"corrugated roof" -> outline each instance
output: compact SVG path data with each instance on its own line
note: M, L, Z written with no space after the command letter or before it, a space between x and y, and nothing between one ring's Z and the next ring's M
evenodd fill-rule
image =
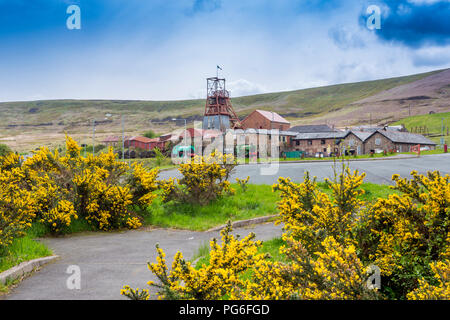
M152 142L152 139L145 137L139 136L136 136L132 137L126 140L134 141L138 141L144 143L148 143Z
M267 134L265 135L273 134L277 134L283 136L295 136L298 134L293 132L287 131L277 130L273 129L273 130L262 129L258 129L248 128L250 129L241 130L243 129L238 129L232 130L234 129L230 129L226 130L232 134Z
M378 132L393 142L399 143L418 144L432 145L436 145L437 144L422 135L418 134L414 134L407 132L403 132L391 130L379 130L376 132Z

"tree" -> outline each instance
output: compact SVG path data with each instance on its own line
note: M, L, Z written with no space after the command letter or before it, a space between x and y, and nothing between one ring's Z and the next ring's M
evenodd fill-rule
M0 144L0 156L4 156L12 152L12 151L8 146L4 144Z
M150 138L150 139L155 138L159 136L159 134L156 134L154 131L150 130L146 132L142 135L145 137Z

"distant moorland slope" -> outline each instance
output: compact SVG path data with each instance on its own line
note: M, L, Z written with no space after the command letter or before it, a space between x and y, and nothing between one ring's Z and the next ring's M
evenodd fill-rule
M255 109L273 110L279 113L295 124L306 124L327 123L342 127L360 124L391 123L411 116L450 111L450 68L426 73L394 78L343 84L291 91L262 94L232 98L232 103L241 119ZM175 128L177 124L170 121L173 117L187 119L189 123L195 120L201 120L204 109L204 99L195 100L161 101L115 100L50 100L19 102L0 102L0 143L5 143L20 151L32 149L39 145L53 145L61 143L66 132L83 141L92 141L92 120L97 119L96 141L100 143L101 137L111 134L116 134L121 131L121 115L125 120L125 129L127 134L138 134L150 128L161 133Z

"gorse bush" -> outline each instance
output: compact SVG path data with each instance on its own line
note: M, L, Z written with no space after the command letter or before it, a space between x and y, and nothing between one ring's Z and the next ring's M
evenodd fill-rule
M253 234L241 241L230 235L231 227L227 227L222 233L222 246L214 240L211 244L209 264L196 268L184 260L180 251L176 254L170 271L165 263L163 250L158 247L158 262L150 265L150 270L158 277L159 283L148 283L157 289L157 295L164 299L447 299L450 295L450 248L450 232L448 222L450 210L450 191L449 176L442 176L437 172L429 172L426 176L413 172L410 180L394 175L395 187L399 193L369 203L361 200L364 191L359 189L365 176L344 166L342 172L326 182L332 194L328 195L319 190L315 179L306 174L303 182L298 184L281 177L273 189L280 192L281 199L278 205L280 216L277 223L284 223L283 245L280 249L283 261L274 261L257 250L261 243L253 241ZM373 264L381 271L381 289L369 283L373 276ZM127 287L121 292L131 298L139 298L141 293ZM142 294L148 300L150 292L146 291Z
M431 264L437 261L444 261L450 259L450 176L442 176L437 172L430 172L426 175L421 175L414 171L410 180L394 175L393 179L396 183L395 187L401 194L394 194L385 199L379 199L373 206L363 211L358 226L358 239L361 255L368 261L372 261L381 269L382 279L385 284L384 288L392 290L391 295L396 298L402 298L418 285L418 278L423 278L427 281L435 282L434 274L431 268Z
M241 188L243 192L246 192L248 188L248 181L249 183L250 176L246 176L248 177L246 179L242 179L236 178L236 182L238 183Z
M136 228L141 225L140 218L129 210L130 204L150 205L155 196L151 193L157 189L156 181L158 170L154 169L149 171L138 165L132 166L117 160L111 148L105 153L83 157L80 153L81 149L73 139L66 137L66 150L64 155L60 155L58 151L51 152L46 148L40 148L33 156L22 163L22 158L12 153L0 158L0 246L4 248L10 243L12 238L23 235L23 231L33 221L38 221L45 225L52 234L61 234L66 232L74 219L84 219L95 228L103 230L117 229L122 227Z
M25 178L20 168L13 168L6 170L3 168L11 166L11 162L5 167L5 162L0 161L0 256L6 254L7 247L12 243L13 239L24 235L25 230L31 226L32 220L36 217L37 205L36 200L26 188L26 185L23 180Z
M450 300L450 261L448 260L443 261L433 262L430 266L433 272L435 280L433 278L435 284L431 284L425 280L423 278L419 279L419 283L418 287L407 295L408 299L435 300Z
M159 299L219 299L227 294L233 294L233 290L239 286L243 286L244 282L239 279L239 275L253 267L259 261L265 258L265 254L258 254L257 251L261 245L261 241L254 241L255 234L251 234L244 239L240 240L230 234L232 228L230 222L222 232L222 243L220 246L215 238L210 243L210 259L208 265L204 265L199 269L194 268L191 263L185 260L181 252L177 252L175 256L170 271L167 265L164 251L157 245L156 249L158 254L157 263L149 263L147 267L157 276L159 283L151 281L147 284L156 288ZM126 285L121 293L131 299L148 298L148 291L144 292L137 290L132 290Z
M158 182L160 187L163 191L162 197L164 202L174 201L179 202L185 202L195 204L205 205L227 193L233 193L234 191L230 186L229 177L236 164L236 160L234 156L221 154L217 152L213 152L212 154L206 157L195 156L189 163L179 165L179 170L183 177L175 181L175 179L163 180Z

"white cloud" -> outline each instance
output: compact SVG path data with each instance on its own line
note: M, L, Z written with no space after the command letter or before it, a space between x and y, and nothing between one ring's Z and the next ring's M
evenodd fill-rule
M266 88L262 85L255 83L249 81L244 79L238 79L240 80L233 81L229 83L228 84L228 88L230 92L231 96L235 97L240 96L251 95L255 94L266 93L267 92L267 88Z
M146 30L131 34L124 41L112 34L81 50L76 49L47 52L43 50L29 51L13 61L0 61L0 68L5 71L0 79L3 100L21 100L34 97L37 91L43 97L53 99L67 98L90 99L133 99L160 100L205 98L206 78L215 75L217 65L224 67L220 75L226 78L232 97L261 93L291 90L341 83L400 76L432 70L442 60L450 61L448 48L432 48L416 51L402 46L379 41L373 32L359 26L357 19L362 8L354 4L332 13L328 16L297 13L286 19L277 10L278 2L273 3L273 14L264 17L270 20L257 19L256 4L248 10L243 2L236 8L224 1L223 10L191 16L175 22L183 27L172 31L165 36L155 40ZM337 30L335 41L330 38L330 30ZM282 23L272 25L272 19L279 18ZM213 24L205 23L214 20Z
M437 66L445 67L450 66L450 46L443 47L431 47L421 48L412 52L412 56L413 64L418 67L425 66L432 66L439 67Z

